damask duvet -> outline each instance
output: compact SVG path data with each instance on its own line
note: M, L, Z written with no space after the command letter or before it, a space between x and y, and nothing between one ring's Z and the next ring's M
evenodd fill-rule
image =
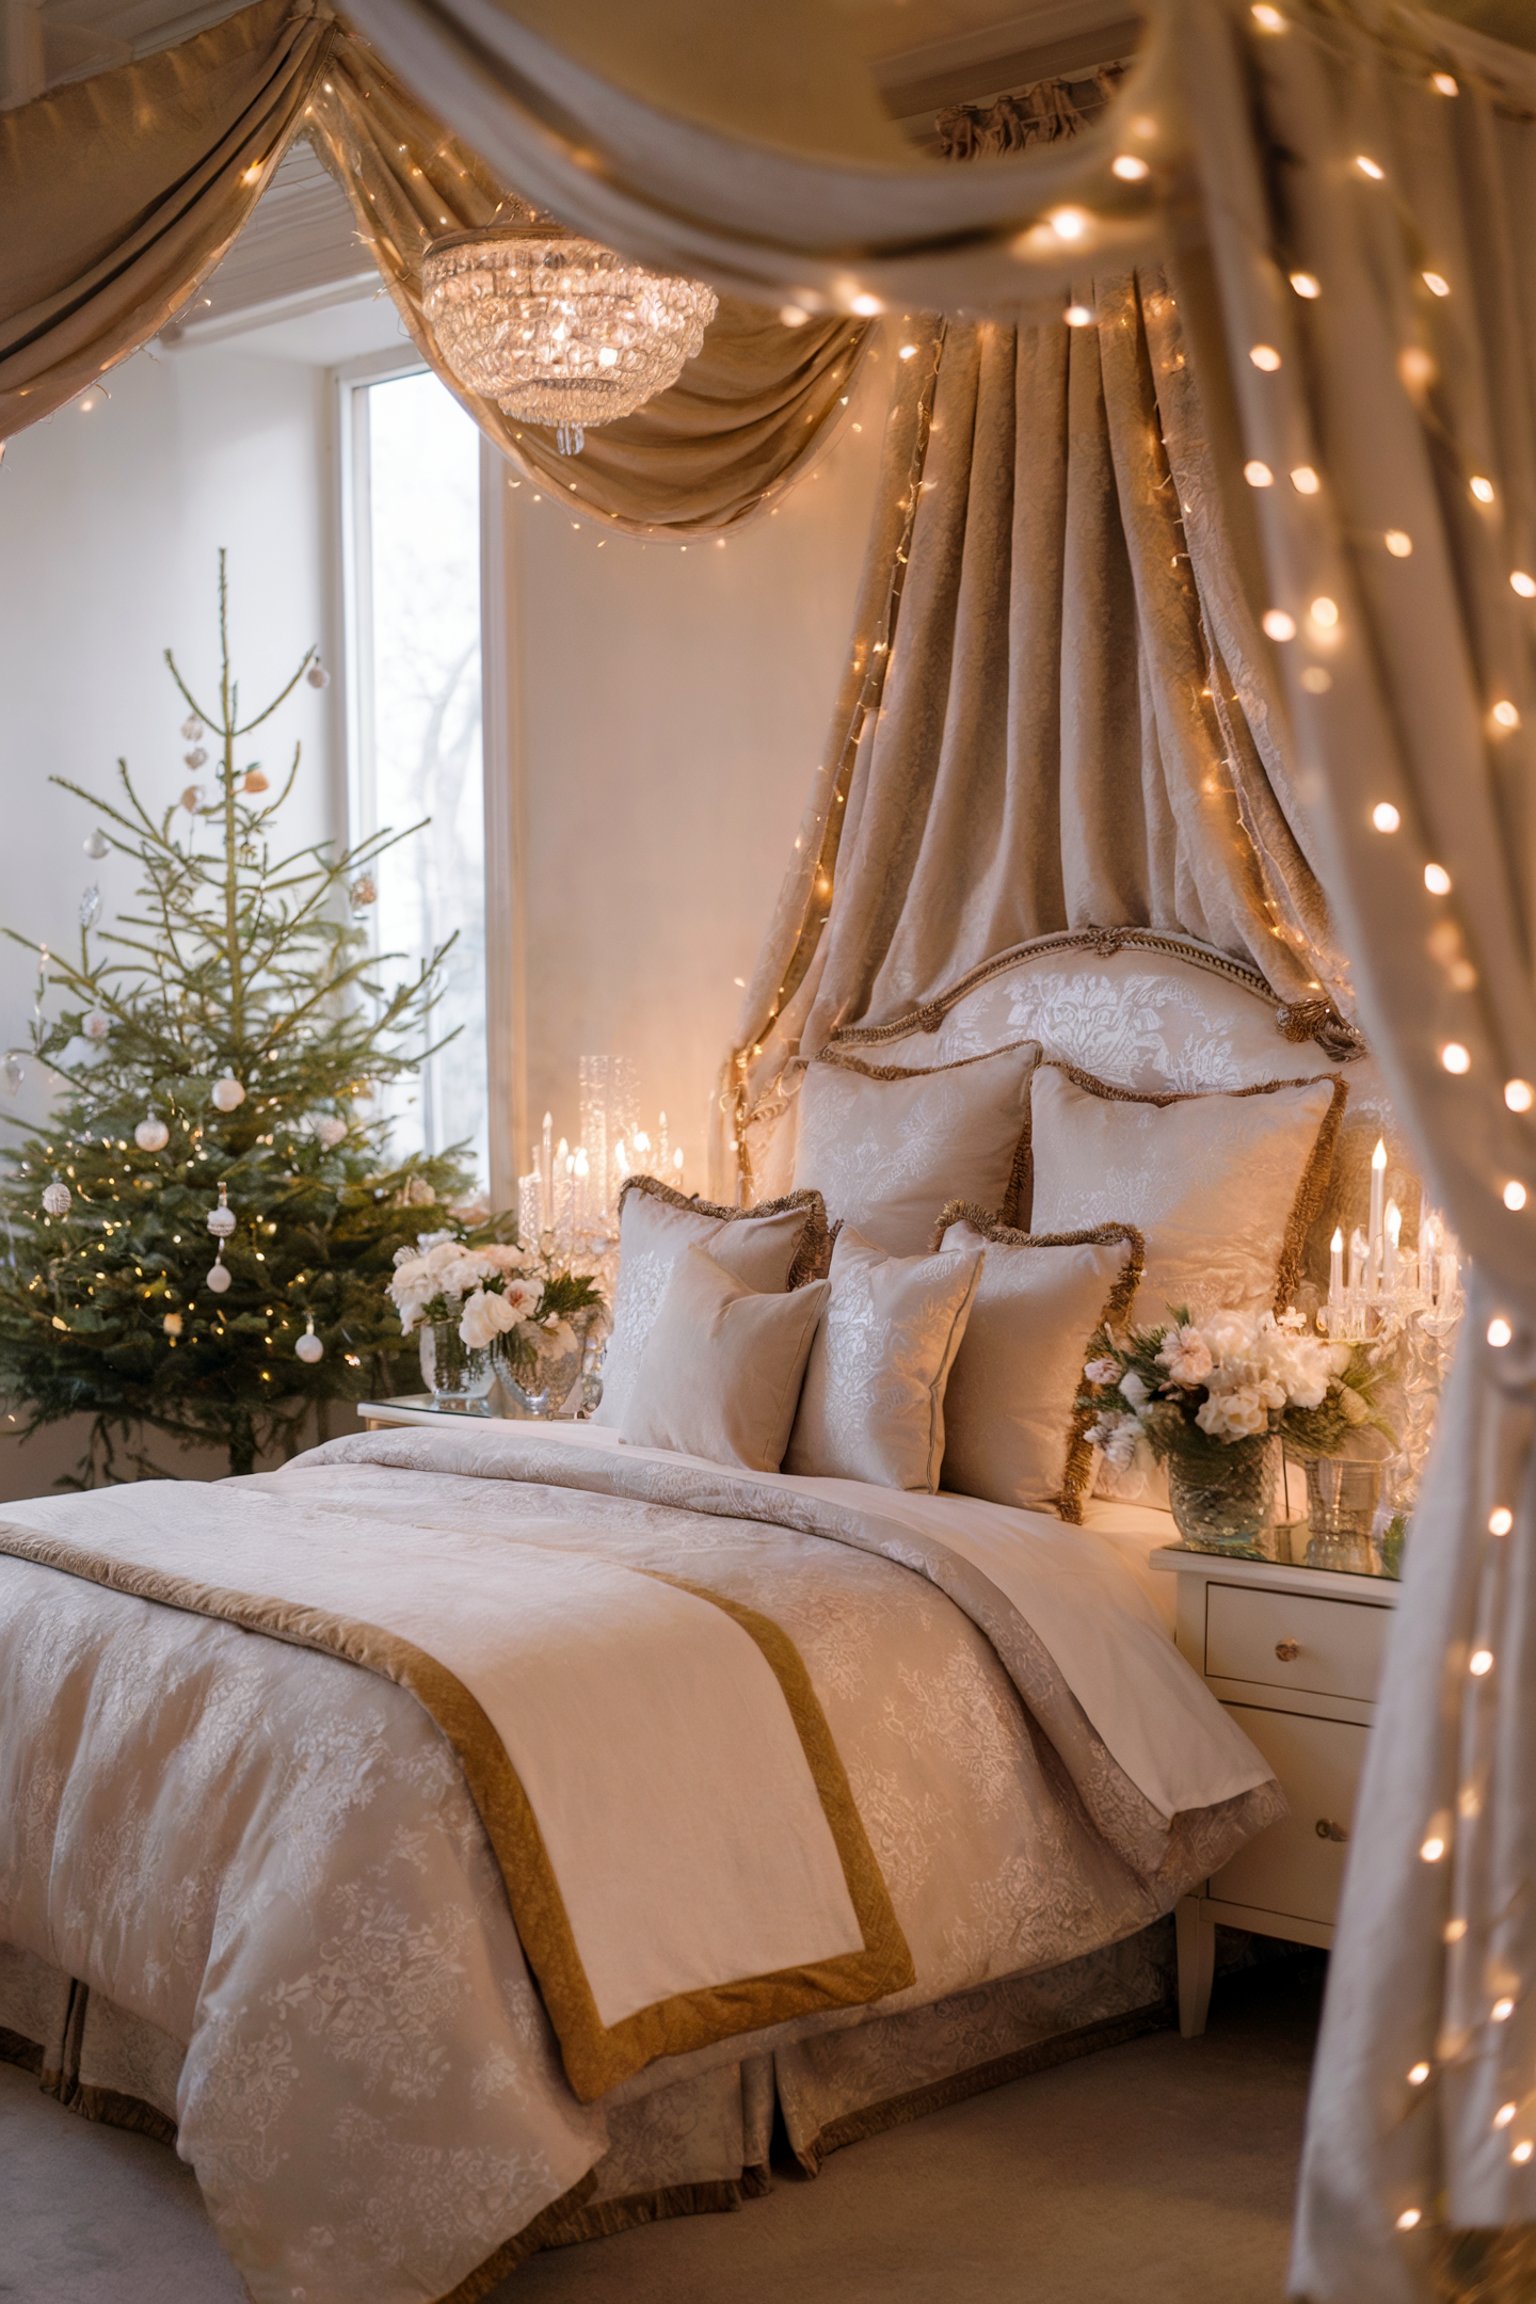
M403 2304L472 2293L582 2193L608 2146L605 2097L741 2051L1061 1963L1138 1931L1280 1810L1268 1769L1183 1663L1112 1546L1090 1531L990 1504L733 1471L619 1444L610 1432L468 1425L342 1440L260 1479L9 1506L0 1533L0 1940L79 1979L182 2046L177 2138L256 2304Z

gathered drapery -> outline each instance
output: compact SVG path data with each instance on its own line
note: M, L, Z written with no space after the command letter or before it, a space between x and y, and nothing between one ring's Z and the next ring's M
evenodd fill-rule
M842 314L818 316L793 329L762 309L727 298L678 383L630 417L591 431L580 457L561 457L549 428L522 425L460 385L443 365L420 303L421 255L436 234L490 220L506 193L482 161L413 98L353 33L301 1L265 0L175 47L0 114L0 438L50 413L150 339L189 300L238 233L294 135L309 135L349 196L360 232L418 348L499 449L592 514L628 531L657 535L720 531L760 511L798 477L840 419L871 323Z

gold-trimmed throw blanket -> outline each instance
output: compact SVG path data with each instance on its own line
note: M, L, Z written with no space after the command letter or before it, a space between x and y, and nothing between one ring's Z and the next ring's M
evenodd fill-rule
M519 1936L542 1993L574 2093L588 2102L655 2060L819 2010L868 2002L912 1983L912 1964L820 1706L793 1643L770 1618L685 1581L584 1553L523 1543L486 1550L342 1512L321 1513L245 1487L143 1484L26 1505L0 1528L0 1551L126 1593L336 1656L409 1688L453 1748L499 1864Z
M255 1481L135 1490L7 1506L0 1546L0 1945L79 1982L167 2043L179 2145L255 2304L464 2304L528 2249L556 2203L579 2198L608 2152L619 2106L823 2033L927 2008L1003 1977L1050 1973L1138 1932L1279 1811L1274 1783L1178 1656L1113 1546L1091 1530L971 1500L735 1471L621 1444L613 1433L484 1424L358 1436ZM590 1994L588 2045L655 2061L588 2102L571 2082L572 2027L535 1889L553 1877ZM479 1726L491 1721L540 1831L509 1849L462 1759ZM730 1939L747 1980L805 1992L799 2015L733 2001L716 1928L778 1932ZM449 1645L466 1718L446 1721L416 1659ZM662 2036L660 1991L697 2027ZM758 1867L745 1881L711 1879L730 1858ZM746 1911L765 1858L783 1869ZM259 1633L254 1601L288 1590Z

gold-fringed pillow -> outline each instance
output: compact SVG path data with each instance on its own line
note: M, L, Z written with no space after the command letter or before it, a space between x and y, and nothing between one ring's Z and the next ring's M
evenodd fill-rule
M807 1066L800 1093L793 1181L821 1191L832 1221L849 1224L890 1255L918 1255L927 1249L940 1209L955 1197L998 1209L1011 1220L1020 1212L1021 1148L1028 1124L1030 1075L1040 1055L1037 1042L1022 1041L996 1051L928 1069L881 1065L848 1052L827 1049Z
M937 1488L945 1443L944 1398L947 1380L969 1316L982 1263L981 1251L891 1257L846 1224L836 1235L829 1274L830 1292L811 1351L784 1470L804 1476L842 1477L893 1488L931 1492Z
M628 1179L619 1200L619 1267L613 1306L613 1326L603 1364L603 1393L596 1421L621 1427L639 1362L676 1264L690 1247L704 1247L726 1271L745 1286L759 1292L784 1292L825 1272L828 1250L826 1211L819 1192L802 1191L746 1209L733 1209L685 1197L652 1177Z
M973 1496L1026 1509L1058 1511L1065 1520L1079 1522L1093 1475L1094 1450L1085 1433L1091 1416L1078 1408L1091 1338L1102 1324L1128 1321L1143 1268L1143 1241L1133 1226L1115 1223L1067 1234L1027 1234L1005 1226L979 1208L957 1202L944 1210L935 1240L936 1249L985 1252L979 1283L946 1390L942 1486Z
M778 1472L790 1437L808 1357L830 1287L825 1279L785 1292L753 1291L703 1248L691 1247L677 1260L630 1386L619 1430L624 1441L766 1472Z
M1186 1094L1128 1091L1056 1060L1045 1060L1032 1075L1027 1152L1029 1229L1034 1234L1079 1231L1107 1223L1133 1224L1144 1237L1146 1263L1137 1314L1143 1326L1163 1321L1171 1305L1198 1313L1222 1309L1286 1309L1297 1285L1306 1233L1323 1203L1348 1088L1337 1074L1270 1082L1233 1090Z

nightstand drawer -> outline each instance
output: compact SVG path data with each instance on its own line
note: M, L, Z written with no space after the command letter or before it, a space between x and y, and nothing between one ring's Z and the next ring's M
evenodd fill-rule
M1208 1893L1213 1899L1329 1925L1335 1920L1368 1732L1361 1726L1230 1704L1224 1707L1269 1761L1288 1799L1290 1814L1260 1834L1211 1880Z
M1381 1672L1390 1612L1378 1606L1329 1598L1314 1598L1213 1581L1207 1588L1205 1676L1370 1702L1374 1699Z

